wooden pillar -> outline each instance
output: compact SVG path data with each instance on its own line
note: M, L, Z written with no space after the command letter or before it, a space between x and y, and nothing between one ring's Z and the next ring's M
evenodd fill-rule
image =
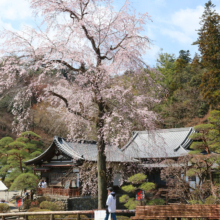
M24 218L26 220L28 220L28 215L25 215Z
M3 216L0 218L3 220L5 220L5 217Z
M51 214L50 216L50 220L54 220L54 214Z
M77 220L80 220L80 214L77 214Z

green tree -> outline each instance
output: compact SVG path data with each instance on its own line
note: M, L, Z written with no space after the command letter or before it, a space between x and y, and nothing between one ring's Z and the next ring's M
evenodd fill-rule
M195 120L199 121L201 117L207 114L209 107L208 103L204 100L201 94L201 88L199 87L201 83L201 79L205 69L201 67L200 60L196 53L191 63L190 53L181 49L179 57L175 60L171 55L166 54L160 54L158 60L158 64L157 68L163 75L161 84L163 85L166 92L164 92L165 96L162 102L160 102L156 108L157 112L162 116L163 120L163 127L178 127L191 126L198 122ZM172 68L169 67L172 63ZM193 118L195 121L191 122ZM167 63L168 65L164 65Z
M157 68L162 75L161 85L168 91L164 93L166 98L172 94L176 89L176 85L173 81L175 74L176 62L175 64L176 59L174 54L163 53L161 52L157 60Z
M147 175L145 175L142 173L138 173L128 178L127 182L131 183L130 184L122 187L122 190L128 193L135 193L138 189L142 190L146 193L155 188L155 184L150 182L147 182ZM130 198L126 193L119 198L119 200L121 203L125 203L125 207L129 209L134 209L137 205L141 205L141 201L136 200L135 198ZM146 203L146 198L145 201Z
M14 181L10 188L10 190L22 190L27 189L31 190L36 189L36 188L38 184L38 177L35 175L31 173L23 173L17 177Z
M177 89L182 88L182 85L188 82L191 77L190 74L189 76L190 71L187 71L188 74L183 74L183 72L188 65L191 61L190 54L189 50L185 51L186 50L180 50L179 52L179 56L176 61L175 72L176 72L175 76L173 80L176 84L177 85Z
M194 154L197 154L203 151L207 154L209 154L212 152L220 153L220 111L215 110L210 112L209 123L207 124L201 124L194 127L196 133L193 134L189 137L194 141L190 148L194 149L195 150L191 152Z
M8 153L7 151L8 145L14 141L13 138L9 137L5 137L1 139L0 140L0 162L1 166L0 173L2 180L4 181L5 178L7 174L10 169L10 165L7 164Z
M5 137L1 139L0 140L0 161L1 165L0 174L5 182L7 186L10 186L16 177L17 177L22 173L30 172L31 168L26 166L23 162L27 160L31 159L41 154L42 152L43 144L40 139L40 136L31 131L27 131L22 133L19 137L14 140L10 137Z
M178 59L182 59L183 60L187 63L189 63L193 60L190 58L190 51L188 50L181 50L179 51L179 55Z
M220 56L219 52L220 50L220 15L214 10L215 6L210 0L205 5L205 9L203 13L202 18L200 23L202 27L198 31L199 36L197 40L194 44L198 44L200 53L202 58L201 63L207 70L205 72L203 76L201 85L203 93L204 98L208 100L210 104L214 104L219 103L220 99L220 64L219 60Z

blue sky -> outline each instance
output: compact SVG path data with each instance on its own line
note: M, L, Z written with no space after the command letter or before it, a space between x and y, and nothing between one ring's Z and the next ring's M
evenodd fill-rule
M197 51L198 53L198 47L190 45L197 39L197 34L196 29L200 28L199 21L204 9L205 4L209 0L136 0L131 0L132 7L136 9L137 13L141 13L148 12L153 22L149 21L145 27L145 34L151 39L152 43L151 50L146 51L146 55L144 55L145 62L149 64L152 67L156 65L156 60L161 49L165 52L178 56L180 50L190 50L192 58ZM27 0L0 0L0 29L4 27L11 29L20 30L23 24L31 25L33 21L32 14ZM220 0L211 0L216 5L216 9L220 14ZM119 8L125 0L115 0L115 5Z

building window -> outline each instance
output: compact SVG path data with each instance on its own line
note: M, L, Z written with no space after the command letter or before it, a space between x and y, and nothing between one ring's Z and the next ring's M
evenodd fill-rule
M122 178L121 174L117 173L119 174L114 174L113 182L113 186L120 186Z
M79 168L73 168L73 173L75 174L74 177L75 177L72 181L71 185L73 186L71 187L79 187Z

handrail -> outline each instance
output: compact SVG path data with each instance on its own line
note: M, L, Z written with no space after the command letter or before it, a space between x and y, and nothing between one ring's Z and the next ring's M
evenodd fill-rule
M24 216L26 220L28 216L41 215L51 215L51 219L55 219L52 217L55 215L71 215L75 214L79 215L79 217L76 219L80 219L80 215L81 213L82 215L89 214L94 214L95 211L98 211L98 209L96 210L87 210L69 211L54 211L36 212L27 212L9 213L0 213L0 216L2 220L6 219L5 218L5 217L18 216ZM116 210L116 214L133 214L136 212L133 210Z

